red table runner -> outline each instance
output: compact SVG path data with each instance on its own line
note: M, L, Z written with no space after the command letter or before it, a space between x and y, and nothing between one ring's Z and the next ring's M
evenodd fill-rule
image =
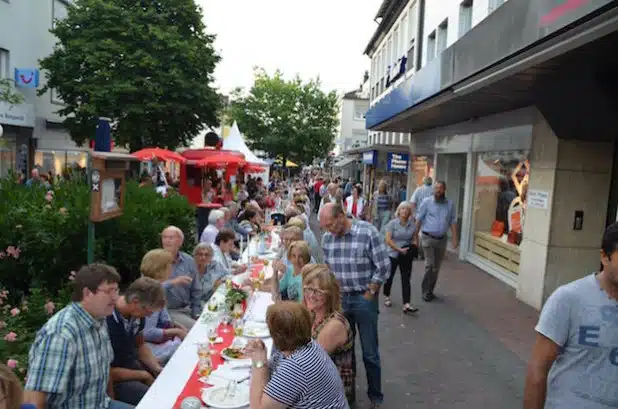
M198 374L199 364L198 362L193 369L190 377L182 391L178 397L174 405L173 409L179 409L183 400L188 397L197 397L201 399L201 390L204 388L211 387L211 385L204 384L198 380L202 377ZM224 326L221 323L217 329L218 334L223 340L223 342L212 346L212 350L216 351L212 355L212 362L213 370L215 369L224 362L221 356L221 351L231 345L235 337L234 330L232 325ZM256 277L264 266L263 262L261 263L257 262L252 264L251 271L251 276ZM244 304L242 308L246 308L246 304ZM227 328L227 332L223 330Z

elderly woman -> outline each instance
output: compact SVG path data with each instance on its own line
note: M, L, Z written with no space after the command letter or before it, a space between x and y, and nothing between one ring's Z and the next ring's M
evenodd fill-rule
M209 213L208 220L208 225L203 231L200 237L200 242L203 243L210 244L214 243L216 237L219 231L224 227L226 222L225 217L225 211L218 209L214 209Z
M355 399L355 380L356 374L354 362L354 334L348 321L341 312L340 293L338 282L326 264L309 264L302 269L303 285L303 303L313 314L312 336L330 355L339 371L348 401L353 406Z
M197 268L202 294L202 301L207 302L228 272L226 270L218 261L214 260L214 251L211 245L203 243L199 243L195 248L193 253Z
M402 283L403 313L413 313L419 310L410 304L410 281L414 254L412 241L415 234L416 228L415 224L412 218L412 205L408 201L400 203L395 214L396 217L385 226L385 241L388 247L388 251L391 263L391 271L383 289L385 299L384 303L388 307L392 306L390 295L393 280L397 267L399 267Z
M260 217L258 213L251 209L247 209L240 215L239 220L238 226L243 229L251 233L258 233L261 231L260 224Z
M171 318L166 308L153 313L145 319L145 324L143 332L144 339L150 348L154 356L158 359L161 364L165 364L171 357L187 334L187 329L181 325L173 323ZM140 269L142 276L148 277L159 281L163 283L170 277L173 265L173 258L170 252L162 249L154 249L146 253L142 259Z
M274 299L280 298L284 300L288 300L302 302L302 276L301 271L311 260L311 254L309 246L306 241L295 241L290 246L287 254L290 264L287 269L280 278L279 271L273 274L273 284L271 290Z
M310 408L315 409L349 409L345 394L344 387L337 368L328 354L312 337L312 318L310 312L303 304L294 302L282 302L271 305L267 311L266 321L272 337L274 347L272 359L267 363L267 353L263 340L251 340L246 348L246 353L252 360L252 369L250 391L250 408L256 409Z

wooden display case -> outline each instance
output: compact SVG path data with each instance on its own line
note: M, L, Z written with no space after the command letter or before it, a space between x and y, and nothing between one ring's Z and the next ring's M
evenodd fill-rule
M506 270L515 274L518 274L519 270L520 256L520 250L518 246L513 244L502 241L501 239L493 236L488 232L475 232L475 245L474 250L476 254L498 265Z
M130 163L139 160L133 156L128 154L104 152L91 152L90 177L91 198L90 217L91 221L98 222L120 216L123 212L126 186L126 178L130 168Z

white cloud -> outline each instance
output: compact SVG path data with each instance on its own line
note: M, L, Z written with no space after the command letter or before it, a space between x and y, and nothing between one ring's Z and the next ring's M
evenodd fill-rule
M278 68L282 70L287 78L298 74L304 79L320 77L324 90L352 90L360 84L364 71L370 68L369 58L362 54L377 25L373 20L382 0L315 0L309 1L291 0L196 0L203 9L207 32L217 35L215 46L222 58L215 73L216 84L225 94L237 86L250 87L253 81L253 66L262 66L271 73Z

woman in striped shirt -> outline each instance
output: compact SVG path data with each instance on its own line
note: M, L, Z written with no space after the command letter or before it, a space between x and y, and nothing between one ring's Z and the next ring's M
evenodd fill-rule
M339 372L327 352L312 339L312 318L310 312L303 304L289 301L273 304L268 308L266 319L273 341L274 346L272 359L268 364L265 344L260 340L252 340L246 348L246 353L252 360L252 368L250 392L250 405L252 409L349 409Z

